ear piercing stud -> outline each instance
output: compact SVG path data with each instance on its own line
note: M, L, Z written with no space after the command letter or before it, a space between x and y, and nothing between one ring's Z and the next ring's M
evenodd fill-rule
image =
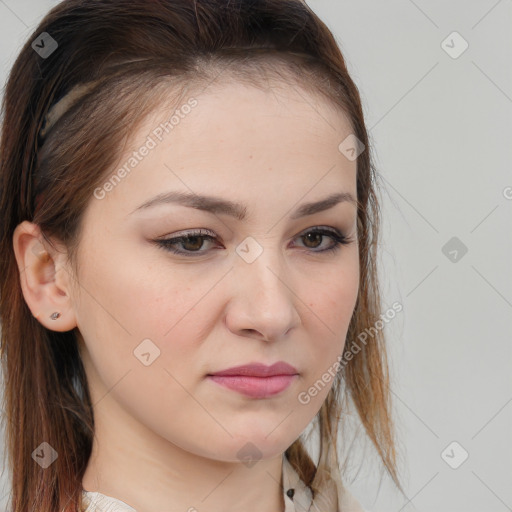
M55 312L51 314L50 317L52 320L56 320L57 319L61 316L59 312Z

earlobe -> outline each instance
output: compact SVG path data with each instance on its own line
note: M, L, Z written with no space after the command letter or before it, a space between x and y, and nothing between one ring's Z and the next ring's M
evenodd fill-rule
M25 300L34 317L45 327L52 330L62 332L68 331L76 327L76 317L72 306L70 290L71 277L65 264L66 254L58 251L45 241L41 233L39 226L28 221L24 221L15 228L13 236L13 247L20 274L20 283Z

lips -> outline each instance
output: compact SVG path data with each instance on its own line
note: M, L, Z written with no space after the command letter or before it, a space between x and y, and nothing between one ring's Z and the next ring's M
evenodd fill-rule
M209 376L235 376L258 377L269 377L283 375L294 375L298 374L297 369L291 365L283 361L280 361L270 366L260 363L252 363L235 367L209 374Z
M252 399L269 399L277 396L290 386L298 377L298 371L292 366L282 361L270 366L259 363L251 363L247 365L238 366L208 375L208 379L216 384L229 389Z

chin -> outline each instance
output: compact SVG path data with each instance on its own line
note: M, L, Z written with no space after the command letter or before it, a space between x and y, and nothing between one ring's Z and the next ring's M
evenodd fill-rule
M245 461L249 468L260 460L272 459L281 456L284 451L292 444L293 440L288 443L283 442L283 440L268 434L273 430L270 428L264 432L255 431L253 435L246 432L242 435L237 436L232 432L233 438L229 438L226 443L216 443L216 448L214 452L202 453L202 455L219 461L228 462L240 462Z

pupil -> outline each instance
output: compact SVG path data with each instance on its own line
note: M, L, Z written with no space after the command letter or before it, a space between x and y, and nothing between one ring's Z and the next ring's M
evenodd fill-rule
M307 241L311 241L311 239L307 237L317 238L317 239L323 236L319 233L308 233L305 237ZM313 246L316 247L316 246L317 245Z
M190 236L185 239L185 241L184 246L189 245L188 249L192 250L196 249L200 249L202 245L202 238L198 236ZM195 244L194 245L193 241L200 242ZM192 240L192 244L188 243ZM189 246L192 245L192 247Z

